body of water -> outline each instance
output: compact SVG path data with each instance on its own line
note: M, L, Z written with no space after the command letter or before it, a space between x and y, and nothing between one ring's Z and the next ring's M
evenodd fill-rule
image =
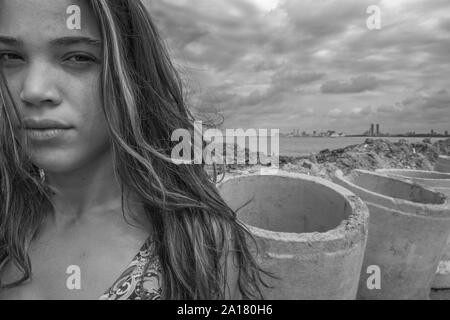
M316 153L326 149L332 150L346 147L352 145L362 144L368 137L341 137L337 138L307 137L309 138L280 137L280 155L289 156L297 156L308 155L311 153ZM425 138L405 138L393 137L385 138L381 138L395 142L401 139L405 139L411 142L422 142ZM432 138L433 143L441 138Z

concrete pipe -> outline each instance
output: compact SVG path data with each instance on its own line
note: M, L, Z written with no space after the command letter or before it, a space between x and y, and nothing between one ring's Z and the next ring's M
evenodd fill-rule
M273 273L278 279L268 279L273 288L264 291L265 299L293 299L298 300L347 299L354 300L356 296L368 233L368 208L361 200L349 191L329 181L301 174L280 172L276 174L242 176L228 179L218 186L220 193L231 208L236 211L239 219L250 232L256 241L249 241L253 252L263 268Z
M443 156L439 156L435 166L435 171L441 172L450 173L450 156L446 156L442 155Z
M406 179L433 189L446 195L449 200L450 198L450 173L446 173L429 171L412 170L392 169L384 169L380 170L377 170L377 172L401 179ZM450 289L450 237L447 243L447 246L440 261L437 272L431 287L435 289Z
M450 234L450 205L445 195L434 190L412 182L391 177L378 173L360 170L356 170L346 177L341 171L337 171L334 178L335 182L349 189L365 201L370 211L369 237L363 266L363 270L371 270L369 274L362 273L358 294L358 299L429 299L430 288Z

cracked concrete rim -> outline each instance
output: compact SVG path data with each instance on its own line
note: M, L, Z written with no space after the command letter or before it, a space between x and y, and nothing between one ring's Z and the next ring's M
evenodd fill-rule
M304 183L317 184L334 192L339 196L344 199L346 206L351 207L351 213L349 217L341 222L340 225L326 232L310 232L300 233L278 232L257 227L241 222L252 234L260 238L267 239L273 243L277 243L277 247L283 247L283 254L298 253L300 247L304 247L305 252L321 250L324 252L335 252L341 250L346 250L356 245L366 241L368 232L369 211L365 203L357 196L347 189L327 180L320 178L298 173L283 172L279 170L276 175L272 174L261 175L255 174L234 177L230 177L217 186L220 190L226 183L238 183L246 179L257 177L267 177L297 179L303 181ZM281 246L289 242L294 246Z
M431 187L427 187L412 181L388 176L381 173L364 170L354 170L349 175L345 176L341 170L337 170L334 175L334 178L339 184L352 190L365 201L370 202L401 212L405 215L420 216L435 219L450 220L450 201L445 194L438 192ZM391 197L360 186L354 180L363 175L371 176L375 179L383 179L385 183L402 184L406 187L420 191L433 196L438 201L427 203L422 203L409 200Z

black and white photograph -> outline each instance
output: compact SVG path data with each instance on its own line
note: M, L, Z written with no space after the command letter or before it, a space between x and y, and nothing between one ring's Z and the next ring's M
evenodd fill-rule
M263 319L281 314L281 301L380 300L450 300L450 0L0 0L0 300L75 301L135 300L180 301L167 313L182 319L259 317ZM196 304L195 301L220 301L220 305Z

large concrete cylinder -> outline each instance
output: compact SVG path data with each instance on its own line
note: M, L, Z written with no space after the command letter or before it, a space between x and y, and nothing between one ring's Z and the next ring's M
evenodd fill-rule
M351 192L329 181L301 174L278 172L278 174L241 176L229 179L219 185L219 191L229 206L237 212L239 220L246 226L256 241L259 252L256 253L254 244L250 246L261 265L280 279L268 281L275 288L264 291L266 299L278 299L318 300L327 299L355 299L367 240L368 226L368 210L366 205Z
M381 170L377 170L377 172L401 179L407 179L419 184L432 188L446 195L449 200L450 198L450 173L446 173L429 171L412 170L390 169L383 169ZM441 258L436 275L432 283L431 287L435 289L450 289L450 237L448 240L447 246Z
M450 173L450 156L446 156L442 155L441 157L440 155L435 165L435 171L447 173Z
M374 286L374 273L362 273L358 294L359 299L429 299L430 288L442 255L445 249L450 232L450 205L445 195L412 182L389 177L383 174L360 170L356 170L346 177L340 170L335 173L335 181L353 192L366 202L370 212L369 237L364 261L363 270L380 270L380 282L378 286Z

